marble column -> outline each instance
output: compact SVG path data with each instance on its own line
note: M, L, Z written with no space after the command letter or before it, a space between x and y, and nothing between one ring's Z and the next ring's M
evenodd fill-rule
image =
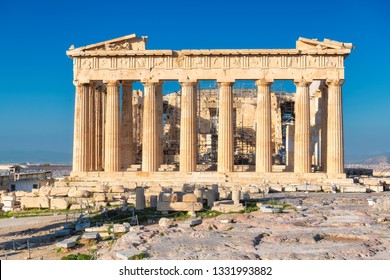
M163 83L161 82L156 85L156 101L157 113L157 117L158 145L158 149L157 153L158 159L158 168L164 163L163 150L163 133L164 135L163 128L163 96L162 89Z
M94 121L95 127L95 163L94 170L98 171L102 170L102 150L103 152L102 143L102 108L103 110L102 103L102 89L100 86L95 89L95 123Z
M233 138L233 101L232 82L219 82L219 102L218 133L218 172L232 172L234 168L234 161Z
M73 163L72 170L75 172L84 172L89 171L89 160L88 156L89 150L89 111L88 113L89 105L89 83L75 83L76 88L75 101L74 131L73 156Z
M271 150L272 140L272 130L271 107L271 102L270 87L273 81L262 80L258 80L256 83L258 88L257 103L256 121L257 125L256 134L256 172L272 172L272 154Z
M197 141L196 118L197 102L196 98L197 92L197 82L181 82L181 107L180 130L180 172L195 172L197 165Z
M122 167L125 171L133 162L133 134L132 99L132 81L122 81L122 106L121 125L122 145L121 143L122 163Z
M296 88L295 105L295 130L294 151L294 173L311 173L310 141L310 101L309 88L310 82L303 80L295 81Z
M158 83L154 82L143 82L144 88L144 100L143 98L144 106L143 111L142 144L142 171L147 172L153 172L158 170L158 163L159 159L158 154L158 145L159 141L158 137L157 114L156 89Z
M102 111L101 109L102 115L102 123L101 121L102 127L101 125L102 133L102 169L105 170L105 140L106 122L106 116L107 92L107 88L102 91Z
M327 80L326 83L328 87L328 107L327 130L327 168L326 172L330 174L340 174L344 173L344 150L343 127L342 97L342 90L341 86L344 80Z
M321 84L320 88L321 92L321 114L320 135L320 166L322 171L326 171L327 161L327 114L328 110L327 105L328 104L327 97L328 96L327 92L327 88L325 85Z
M89 93L88 109L89 127L89 151L88 155L89 159L89 165L88 170L90 171L94 171L95 169L95 99L95 88L96 90L95 84L91 82L90 84Z
M121 170L121 156L120 121L120 106L119 85L119 81L109 81L106 83L107 87L107 99L105 135L105 172L116 172Z
M295 126L294 124L290 124L286 126L286 171L291 172L294 170L294 142Z

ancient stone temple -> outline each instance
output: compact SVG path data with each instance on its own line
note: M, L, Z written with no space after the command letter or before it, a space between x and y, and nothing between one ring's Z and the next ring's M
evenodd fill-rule
M352 44L339 42L326 39L322 42L315 39L298 38L295 49L271 49L169 50L146 50L147 37L138 37L133 34L112 40L77 48L71 47L66 54L73 59L74 83L76 89L74 126L73 177L139 182L152 181L201 182L260 182L284 178L307 181L345 178L342 103L342 86L344 79L344 60L353 48ZM296 93L283 97L272 92L271 87L276 80L292 80L296 87ZM182 87L177 98L171 100L162 94L163 81L178 81ZM244 164L253 166L238 171L237 142L243 147L245 138L246 153L254 156ZM256 86L248 95L243 90L238 97L233 85L239 80L252 80ZM212 97L206 100L198 84L205 80L217 83ZM208 151L202 144L210 141L215 161L207 168L201 167L201 160ZM280 104L293 103L291 123L281 121ZM238 126L244 124L244 119L252 119L246 138L237 136ZM144 91L133 91L133 82L142 82ZM280 146L285 154L282 160L276 160ZM203 131L201 123L206 121L209 131ZM177 128L174 133L168 129L173 124ZM206 113L201 117L203 109Z

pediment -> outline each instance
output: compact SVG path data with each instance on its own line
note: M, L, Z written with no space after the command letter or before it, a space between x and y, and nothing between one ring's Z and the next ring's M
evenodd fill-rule
M131 34L129 35L109 40L102 42L89 45L83 47L75 48L72 45L69 50L73 52L82 51L110 51L133 50L145 50L146 48L147 36L137 37L136 34Z
M349 50L353 49L353 47L352 43L345 43L327 39L324 39L323 42L319 41L316 39L309 39L301 37L297 40L296 45L296 49L300 50L315 49L349 49Z

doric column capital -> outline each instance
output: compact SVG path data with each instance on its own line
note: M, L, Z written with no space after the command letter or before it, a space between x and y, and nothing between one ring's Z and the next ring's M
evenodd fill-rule
M183 87L186 86L190 87L193 86L197 86L197 81L179 81L181 86Z
M143 85L144 86L158 86L159 84L163 85L161 84L163 83L158 80L144 79L145 80L141 80L141 82Z
M294 84L298 87L305 87L309 86L312 82L312 80L309 80L301 79L299 80L294 80Z
M343 84L344 82L344 80L342 79L327 79L326 81L326 85L328 86L332 85L330 86L339 86Z
M83 81L75 80L73 82L74 86L89 86L90 84L91 83Z
M108 86L119 86L120 84L118 80L104 80L103 83L104 83Z
M226 86L233 86L234 82L218 82L219 87Z
M259 86L270 86L274 81L275 80L267 79L258 79L260 80L256 80L256 85Z

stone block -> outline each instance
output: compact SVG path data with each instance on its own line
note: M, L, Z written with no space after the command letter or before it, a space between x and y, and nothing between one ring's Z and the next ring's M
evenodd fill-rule
M53 187L51 191L51 196L56 197L64 197L68 196L68 193L70 188L68 187Z
M82 204L73 204L70 206L70 210L79 210L85 208L80 205Z
M279 185L270 185L269 187L269 191L272 192L282 192L283 190L283 186Z
M121 200L117 200L109 202L110 206L119 206L123 205L123 201Z
M88 240L95 240L100 238L100 236L98 232L87 232L83 234L81 238L81 239Z
M261 206L260 208L261 212L266 213L280 213L282 212L282 208L278 207L268 206Z
M105 193L109 192L109 190L108 186L105 186L99 185L95 187L92 190L92 192L97 193Z
M8 201L15 201L16 199L16 197L14 196L4 196L2 199L3 202Z
M247 186L243 187L242 191L247 193L254 194L259 193L259 188L256 186Z
M334 188L333 186L329 185L324 185L321 187L324 192L328 193L332 193L334 191L333 187Z
M194 220L185 221L191 226L195 226L201 224L203 220L201 219L192 219Z
M40 188L39 191L39 196L50 196L51 194L52 187L46 186L44 186Z
M296 192L297 191L297 187L295 186L285 186L284 189L285 192Z
M68 196L71 197L82 198L86 198L90 197L91 193L89 191L81 189L78 189L78 187L71 187L68 192Z
M192 203L198 202L197 197L196 198L195 194L184 194L182 198L182 202L194 202Z
M161 192L160 195L160 197L159 201L164 202L171 202L171 195L173 194L165 192Z
M93 227L87 228L86 227L85 232L100 232L98 233L107 232L109 231L109 225L105 225L98 227Z
M31 192L19 191L17 191L14 193L16 197L18 197L31 196Z
M60 241L56 243L56 246L62 248L71 248L75 246L76 244L76 242L72 240L62 240L64 241Z
M130 229L130 225L129 223L126 223L122 224L114 224L113 228L113 232L118 233L125 233L129 231Z
M201 203L197 202L198 203L178 202L173 202L175 203L167 202L158 202L157 205L157 211L198 211L202 210L203 206Z
M15 201L11 200L5 200L7 201L3 201L3 203L2 207L11 208L13 208L15 204Z
M368 186L367 187L368 192L382 192L384 191L384 187L382 186L370 186L372 185Z
M49 198L45 197L22 197L21 200L21 205L22 209L41 208L50 208L50 202Z
M367 188L364 186L360 186L356 185L358 186L340 186L340 192L345 193L365 193L367 192Z
M217 206L212 207L212 209L211 210L223 213L236 212L242 211L245 210L244 206L240 203L238 204L221 204Z
M296 186L297 191L306 192L306 191L311 192L317 192L322 191L322 187L318 185L311 185L307 184L309 185L300 185Z
M123 186L124 185L117 185L115 186L111 186L109 190L109 192L114 193L123 193L125 190Z
M67 198L52 198L50 201L50 208L52 209L67 210L70 204Z
M120 251L117 252L116 255L117 258L123 260L128 260L135 256L136 256L143 252L135 248L131 248L129 249L128 249Z
M94 201L97 202L104 202L106 201L106 197L105 193L94 193L93 196Z
M63 229L55 231L54 235L56 236L54 237L61 237L66 236L71 234L71 229Z

